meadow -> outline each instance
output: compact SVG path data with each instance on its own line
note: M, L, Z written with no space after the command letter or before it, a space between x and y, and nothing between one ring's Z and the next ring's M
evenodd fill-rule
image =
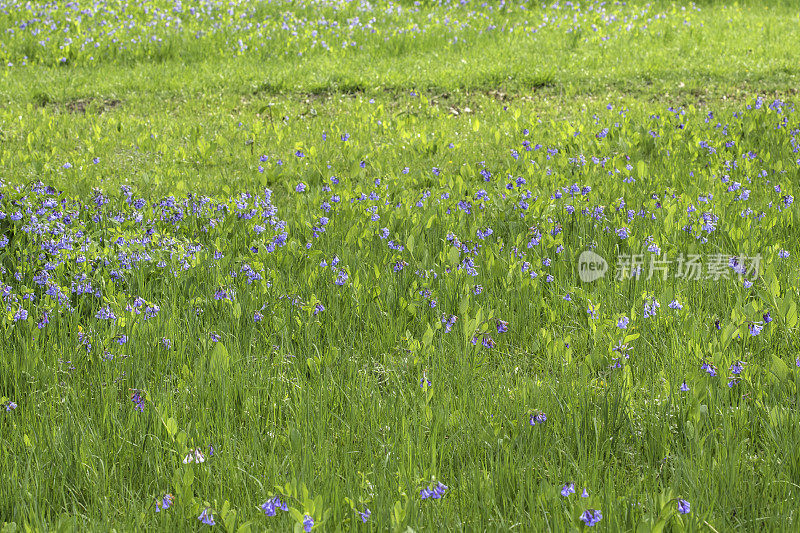
M792 531L800 529L800 348L798 344L798 210L793 201L800 173L799 55L800 11L795 1L669 2L237 0L180 0L33 2L9 1L0 5L0 433L0 532L35 531L636 531Z

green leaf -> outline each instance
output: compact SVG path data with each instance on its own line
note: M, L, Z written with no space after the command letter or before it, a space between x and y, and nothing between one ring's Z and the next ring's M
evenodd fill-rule
M781 381L785 381L789 374L789 369L787 363L783 359L776 355L772 355L772 362L771 369L772 373L778 377Z
M194 473L193 468L188 468L184 471L183 478L183 486L188 493L188 489L192 486L194 479Z
M170 417L164 423L169 435L173 438L177 433L178 427L177 422L174 418Z
M626 335L624 339L623 344L627 344L632 341L637 339L640 335L639 333L635 333L630 335Z
M218 377L222 377L229 369L230 361L230 357L227 350L222 342L217 342L211 354L210 360L211 372Z
M636 165L637 175L641 178L642 178L646 177L647 173L647 167L646 163L642 160L639 160Z
M460 256L460 252L458 248L452 246L448 252L448 261L451 266L454 266L458 264Z
M424 346L426 347L430 347L432 340L434 336L434 332L432 328L428 325L427 329L423 336L422 341Z
M786 323L786 328L790 329L794 328L797 323L798 319L797 307L794 301L790 301L789 308L787 312L785 317Z

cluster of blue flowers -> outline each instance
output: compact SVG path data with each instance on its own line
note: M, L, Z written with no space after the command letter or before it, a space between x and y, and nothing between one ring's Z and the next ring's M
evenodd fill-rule
M448 487L440 482L436 483L436 485L427 487L423 487L420 492L420 498L423 500L431 498L432 499L439 499L443 497Z
M278 510L288 511L288 507L286 503L282 501L278 496L274 496L261 505L262 510L265 512L266 516L272 517L276 515Z

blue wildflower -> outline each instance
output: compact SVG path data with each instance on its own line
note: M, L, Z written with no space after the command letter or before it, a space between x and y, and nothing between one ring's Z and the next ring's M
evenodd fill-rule
M271 517L276 515L276 510L288 511L288 507L286 503L281 501L278 496L274 496L261 505L262 510L264 511L266 515Z
M545 413L539 410L533 412L530 417L529 423L533 426L533 425L542 424L547 421L547 417Z
M209 508L205 508L202 512L198 517L198 521L199 520L203 523L211 526L216 525L212 514Z
M592 527L602 520L602 514L600 510L588 509L582 513L579 519L584 522L587 527Z
M140 391L134 388L132 393L131 400L135 405L136 410L140 412L144 412L145 403Z

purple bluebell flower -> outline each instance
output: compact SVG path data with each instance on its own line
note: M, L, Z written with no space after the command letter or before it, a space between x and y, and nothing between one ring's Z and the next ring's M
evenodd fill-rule
M215 525L214 518L209 508L205 508L202 512L197 518L203 523L211 526Z
M542 424L547 421L547 417L545 413L537 410L532 413L530 417L529 423L533 426L533 425Z
M602 515L601 510L587 509L580 515L579 519L585 523L587 527L592 527L602 520Z
M361 512L357 511L363 523L366 523L369 519L371 515L371 512L369 508L366 508L365 511Z
M113 311L111 310L110 306L105 306L96 313L95 318L102 320L114 320L117 318Z
M172 494L168 493L169 494L164 495L161 501L162 509L164 510L168 509L172 506L174 501L174 497ZM156 512L158 512L159 511L158 506L158 500L156 503Z
M145 403L140 391L134 388L132 393L131 400L135 405L136 410L140 412L144 412Z
M304 530L306 533L310 532L314 525L314 521L313 518L309 515L305 515L303 520L303 524Z
M221 300L226 299L230 301L232 301L231 297L229 296L228 291L223 287L219 287L216 291L214 295L215 300Z
M628 323L629 325L630 320L626 315L618 319L617 327L621 329L627 329Z
M567 497L571 494L575 494L575 487L574 483L568 483L570 484L565 484L562 488L560 492L563 497Z
M588 498L589 496L588 492L586 488L584 488L581 495L582 498Z
M687 500L679 499L678 504L678 512L682 514L689 514L690 512L690 504Z
M277 510L288 511L288 507L286 503L280 500L279 496L274 496L261 505L262 510L264 511L267 516L275 516Z
M680 388L680 391L684 392L688 392L690 389L687 385L685 381L686 380L684 380Z
M656 317L657 310L660 306L660 304L655 298L651 298L650 300L645 302L644 305L643 318Z
M715 367L711 364L707 362L705 362L701 365L701 369L706 371L709 375L713 377L717 375L717 373Z

